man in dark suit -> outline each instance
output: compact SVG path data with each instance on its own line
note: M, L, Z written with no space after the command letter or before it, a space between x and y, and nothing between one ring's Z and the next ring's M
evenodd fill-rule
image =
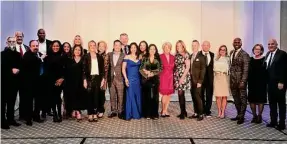
M210 42L208 41L204 41L202 44L202 50L200 53L204 58L206 63L206 67L205 71L204 80L202 84L202 89L201 87L202 92L201 94L203 103L204 113L207 116L205 117L210 117L211 115L211 111L213 92L213 83L214 75L213 71L214 63L214 53L210 52Z
M21 69L23 77L24 91L24 97L22 102L24 103L25 115L26 124L29 126L32 126L32 120L41 123L44 121L40 119L40 108L39 97L43 92L39 91L39 87L41 87L41 85L39 85L39 81L40 77L43 73L43 63L42 59L46 56L38 52L38 49L39 45L37 40L31 40L29 43L30 49L31 50L27 51L23 57L22 64L22 69Z
M270 110L271 123L267 124L267 127L275 127L279 130L283 130L286 129L285 121L286 117L286 95L285 97L286 91L286 72L287 74L286 66L287 56L286 52L283 51L278 48L278 44L276 40L272 39L268 41L268 46L269 52L266 54L267 72L268 97ZM278 104L279 110L279 126L277 119L278 119L277 106Z
M24 34L24 33L20 31L16 31L15 33L16 43L16 51L20 53L21 57L23 57L26 52L30 50L30 49L27 45L23 44ZM22 85L20 85L18 90L19 92L19 118L20 120L24 119L24 112L23 114L24 110L24 107L22 102L23 100L22 92L24 91L24 86ZM20 71L19 74L19 78L21 82L23 77Z
M39 29L37 33L39 45L39 52L44 55L43 58L46 55L50 55L52 51L51 45L53 41L46 39L46 34L44 29ZM52 111L51 113L51 108L47 105L46 101L49 99L47 93L43 93L42 96L41 102L41 106L42 112L41 117L45 119L46 118L46 114L50 115L48 116L53 116ZM43 76L42 74L40 78L40 82L41 88L40 86L40 91L48 91L46 90L47 86L47 78L45 77L45 73Z
M235 38L233 42L233 46L234 48L235 49L230 52L231 57L230 76L230 86L234 101L237 112L237 116L236 117L231 119L233 121L237 121L237 124L241 124L244 123L244 118L246 110L247 104L247 88L246 90L249 65L250 57L247 52L246 52L241 48L242 46L242 42L240 38Z
M1 84L1 128L6 129L10 129L9 125L18 126L22 125L18 123L17 123L14 118L15 104L19 87L20 83L19 78L19 74L18 76L20 69L21 57L20 53L16 51L15 44L16 42L14 37L8 37L7 40L7 46L4 51L1 52ZM7 120L6 118L7 115Z
M122 73L122 63L124 58L124 54L125 53L121 52L121 43L119 40L115 40L114 43L114 47L113 52L108 53L109 62L108 79L108 83L110 95L111 109L111 113L109 114L109 118L115 117L117 114L120 118L122 116L124 107L123 94L124 96L124 85Z
M202 85L204 78L206 70L206 62L204 57L199 51L198 53L199 42L196 40L195 39L192 43L193 53L191 56L191 65L190 69L191 79L191 87L192 87L190 92L192 96L192 98L194 109L194 114L189 118L197 118L198 122L199 121L203 120L203 104L201 95Z
M129 39L127 34L126 33L122 33L121 35L120 33L120 40L122 44L122 50L126 56L127 55L129 54L129 48L130 48L128 44Z

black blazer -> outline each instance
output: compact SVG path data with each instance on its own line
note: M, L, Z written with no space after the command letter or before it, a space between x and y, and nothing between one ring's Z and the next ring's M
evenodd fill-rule
M85 80L90 81L91 79L91 66L92 60L91 62L91 57L90 53L88 53L84 55L83 64L83 79L87 79ZM97 55L98 66L99 74L100 78L103 79L104 77L104 60L102 56L101 55L97 53L96 55Z
M30 50L29 46L28 46L24 44L23 44L26 51L26 52L29 51L30 51ZM4 50L9 49L9 47L5 47Z
M267 73L269 82L278 83L286 83L287 75L287 66L286 62L287 60L287 56L286 52L283 51L279 49L278 48L275 54L272 62L269 68L268 68L267 69ZM269 56L270 52L267 52L266 56L265 61L267 61ZM267 62L267 68L268 66L268 64Z
M18 77L19 74L15 75L12 71L13 68L16 68L20 70L21 62L21 54L19 52L11 50L10 48L6 47L4 51L1 52L1 76L3 84L5 85L5 82L11 83L13 83L11 80L17 77ZM9 81L10 79L10 82Z
M209 79L209 81L213 83L214 79L213 81L214 77L213 69L214 67L214 53L209 51L210 57L211 58L210 61L209 65L205 67L207 68L204 70L206 70L205 75L205 76L208 75ZM200 51L200 55L204 57L205 57L205 56L202 51Z

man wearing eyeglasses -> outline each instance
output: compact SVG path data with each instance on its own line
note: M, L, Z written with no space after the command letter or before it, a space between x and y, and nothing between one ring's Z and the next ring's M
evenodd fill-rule
M16 42L15 37L8 37L7 40L7 47L1 53L1 105L1 128L4 129L9 129L11 125L15 126L19 126L22 124L17 123L14 118L14 109L17 95L19 88L20 81L19 80L19 75L21 59L21 55L20 53L16 51L16 47L15 46Z

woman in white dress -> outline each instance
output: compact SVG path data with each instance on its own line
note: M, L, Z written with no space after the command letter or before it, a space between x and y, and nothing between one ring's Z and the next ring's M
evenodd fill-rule
M227 48L225 45L221 45L223 46L220 46L216 57L214 61L214 94L216 97L217 106L218 110L218 117L220 118L224 118L225 116L225 111L227 103L227 96L231 95L230 94L229 85L229 66L230 64L228 55Z

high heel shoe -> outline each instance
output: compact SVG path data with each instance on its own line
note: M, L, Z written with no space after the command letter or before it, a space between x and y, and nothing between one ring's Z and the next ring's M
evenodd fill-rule
M91 122L93 122L93 116L91 115L88 116L88 121Z
M98 120L97 115L93 115L93 122L98 122Z
M77 114L76 116L76 111L73 111L72 113L72 117L75 118L76 118Z

